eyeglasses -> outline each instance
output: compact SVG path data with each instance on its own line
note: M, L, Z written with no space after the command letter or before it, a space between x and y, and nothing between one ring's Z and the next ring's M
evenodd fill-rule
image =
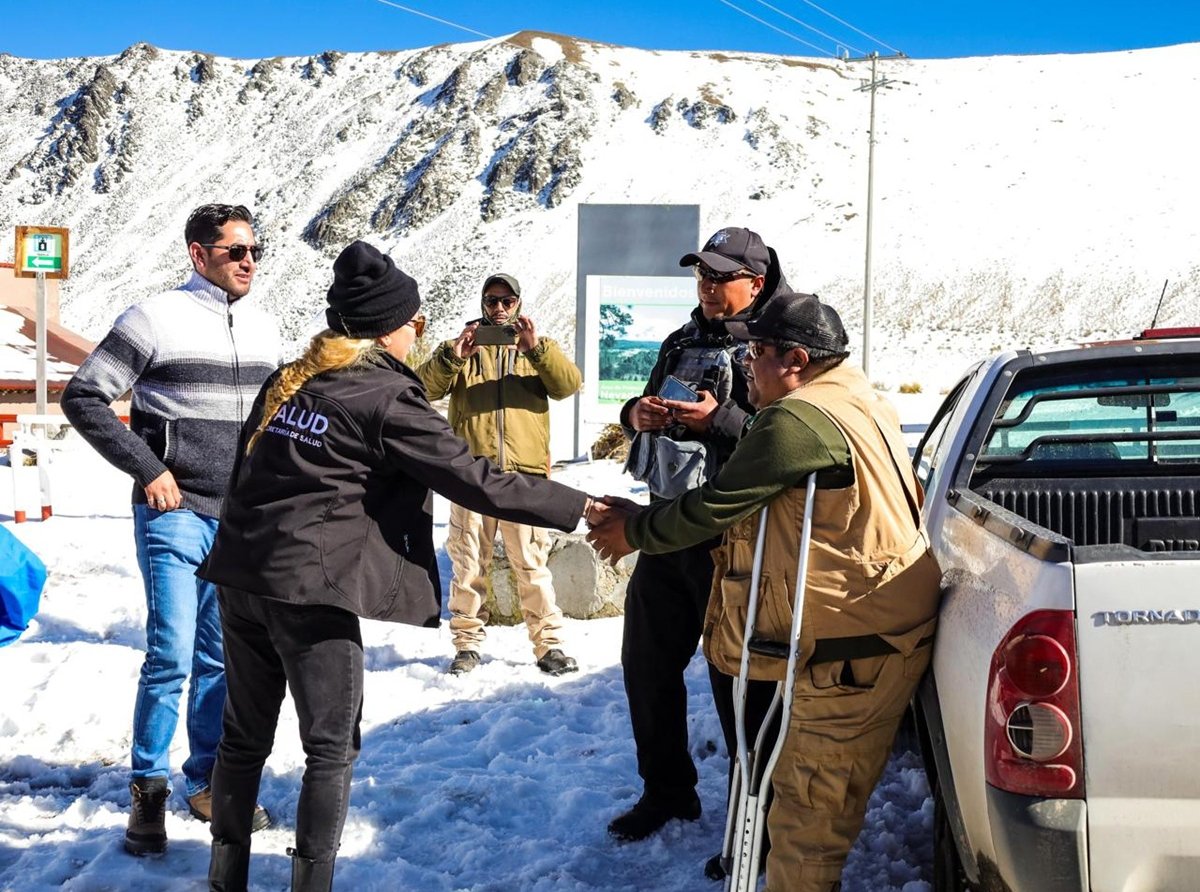
M764 346L773 342L757 340L752 340L747 343L746 348L746 353L751 360L756 360L765 355L764 350Z
M494 308L498 305L502 304L505 309L511 309L517 304L519 299L514 296L485 296L483 300L485 306L489 308Z
M716 284L725 284L741 278L755 278L757 274L746 269L725 273L717 272L706 266L698 264L693 267L693 273L698 281L710 281Z
M745 356L752 360L759 359L765 355L764 347L769 345L775 348L776 355L780 358L790 355L793 350L803 345L788 341L782 341L764 340L753 340L746 342ZM807 352L808 347L804 348Z
M243 260L248 252L255 263L260 261L264 253L264 248L260 245L246 245L238 243L231 245L207 244L201 244L201 247L212 249L219 248L227 251L230 259L234 262L239 262Z
M423 314L419 314L408 321L404 325L413 327L417 338L423 337L427 322L426 318Z

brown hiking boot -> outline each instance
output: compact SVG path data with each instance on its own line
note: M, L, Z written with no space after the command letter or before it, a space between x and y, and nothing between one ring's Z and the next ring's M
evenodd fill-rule
M209 787L188 798L189 812L195 818L203 822L210 822L212 817L212 793ZM272 823L268 812L262 805L256 805L253 813L251 825L251 832L256 832L268 828Z
M165 827L166 802L170 792L166 777L146 777L136 779L130 783L131 807L124 843L126 851L134 855L159 854L167 849L167 837Z

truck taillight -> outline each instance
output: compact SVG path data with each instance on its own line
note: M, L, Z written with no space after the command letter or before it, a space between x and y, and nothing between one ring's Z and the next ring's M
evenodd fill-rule
M1084 798L1083 761L1074 620L1072 611L1040 610L1023 617L1001 641L991 660L985 721L986 778L989 784L1009 792L1053 798Z

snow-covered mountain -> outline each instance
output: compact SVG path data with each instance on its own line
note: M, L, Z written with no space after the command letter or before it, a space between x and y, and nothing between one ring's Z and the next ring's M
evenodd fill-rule
M268 251L255 290L294 336L304 332L322 304L332 259L345 243L362 235L389 251L421 284L437 335L451 334L474 308L480 279L498 267L519 275L542 328L573 344L577 207L581 203L698 203L703 237L723 224L749 225L779 249L793 287L816 291L841 309L857 343L861 314L867 183L869 94L857 89L870 64L730 53L636 50L523 31L504 40L394 52L241 60L134 45L118 56L38 61L0 55L0 231L17 224L65 225L72 228L72 276L63 289L64 321L95 337L122 307L152 289L171 286L185 270L182 225L191 207L212 200L244 202L255 210ZM967 338L982 346L1128 333L1148 325L1168 279L1159 324L1193 321L1200 275L1194 252L1200 230L1193 208L1200 186L1186 107L1200 84L1200 44L1092 55L880 61L878 74L892 83L877 94L874 249L875 343L896 375L910 374L914 355L930 357Z

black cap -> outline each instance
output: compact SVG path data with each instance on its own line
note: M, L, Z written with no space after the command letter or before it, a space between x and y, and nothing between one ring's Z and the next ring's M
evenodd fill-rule
M400 328L417 314L421 303L416 281L397 268L391 258L365 242L355 241L344 249L334 263L334 281L327 293L326 319L330 329L353 338L376 338Z
M746 228L728 227L719 230L710 237L700 252L686 254L678 261L681 267L692 266L702 262L717 273L728 273L746 268L758 275L766 275L770 261L769 250L757 233Z
M737 340L761 340L796 343L827 355L847 355L849 339L839 315L831 306L822 303L815 295L785 292L774 295L751 313L729 317L724 322L725 330Z

